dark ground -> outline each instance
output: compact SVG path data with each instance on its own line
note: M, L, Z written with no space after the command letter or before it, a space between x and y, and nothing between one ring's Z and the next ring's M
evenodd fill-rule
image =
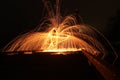
M104 80L103 78L95 68L95 67L89 65L88 62L87 58L82 54L79 54L75 53L77 54L61 55L57 55L43 54L21 55L14 55L10 56L2 55L0 57L0 80Z

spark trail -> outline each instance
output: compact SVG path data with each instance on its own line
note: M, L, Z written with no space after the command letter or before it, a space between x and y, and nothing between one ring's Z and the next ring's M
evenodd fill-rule
M48 16L50 16L45 20L36 28L34 30L19 36L13 40L7 45L6 44L5 48L2 50L6 52L15 51L33 51L50 52L62 52L61 54L66 54L63 52L67 51L80 51L84 49L85 50L91 54L97 56L101 55L105 56L107 53L104 47L98 40L96 37L96 33L97 31L90 26L83 24L78 24L76 19L75 16L71 15L70 16L62 17L60 14L59 0L56 0L56 8L55 13L49 1L44 0L44 4L48 12ZM47 29L43 29L46 28L47 26ZM43 30L45 31L42 31Z

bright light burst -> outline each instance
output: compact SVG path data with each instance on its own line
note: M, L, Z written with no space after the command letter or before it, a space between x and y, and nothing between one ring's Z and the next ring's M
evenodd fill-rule
M49 4L51 4L47 1L45 1L45 7L46 5L48 12L49 10L49 16L48 20L43 21L38 28L30 32L26 33L22 35L20 35L8 44L4 49L4 51L8 51L6 52L13 51L32 51L49 52L56 52L60 53L61 51L61 54L66 54L63 52L70 51L80 51L85 50L93 55L101 55L99 54L105 55L106 53L104 48L101 43L97 40L95 34L96 34L95 30L91 27L84 24L77 24L76 21L75 16L71 15L72 16L67 16L64 18L61 17L59 11L59 6L58 8L59 2L59 0L57 0L56 3L57 4L56 9L56 16L54 13L52 9ZM41 31L42 28L43 30L46 26L48 28L44 31Z

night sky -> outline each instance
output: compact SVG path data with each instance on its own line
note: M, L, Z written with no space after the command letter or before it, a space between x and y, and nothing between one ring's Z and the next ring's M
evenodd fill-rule
M44 16L44 8L45 10L42 0L4 0L6 1L2 1L0 7L0 17L1 21L0 28L0 48L1 48L5 45L15 37L20 34L27 32L32 29L33 29L39 24L41 20ZM109 31L109 27L107 26L106 26L110 18L116 16L116 12L120 9L120 4L119 6L120 0L61 0L61 9L62 15L74 13L75 9L77 9L79 10L79 14L83 19L84 23L88 24L93 26L99 30L104 33L108 31L107 30ZM54 0L51 0L51 2L54 2Z

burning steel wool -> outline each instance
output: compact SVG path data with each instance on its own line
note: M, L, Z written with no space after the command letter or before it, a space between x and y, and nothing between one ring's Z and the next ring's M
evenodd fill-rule
M74 15L67 16L63 18L60 14L59 4L59 0L56 0L56 10L54 11L49 1L45 1L45 6L47 9L49 17L40 24L37 28L32 31L29 32L22 35L20 35L8 44L8 45L2 50L7 52L16 51L32 51L49 52L58 52L62 54L66 54L63 52L70 51L80 51L84 50L90 53L90 54L98 56L99 55L106 55L107 53L104 47L98 40L96 36L96 34L100 34L99 33L97 30L90 26L83 24L78 24L76 19Z

